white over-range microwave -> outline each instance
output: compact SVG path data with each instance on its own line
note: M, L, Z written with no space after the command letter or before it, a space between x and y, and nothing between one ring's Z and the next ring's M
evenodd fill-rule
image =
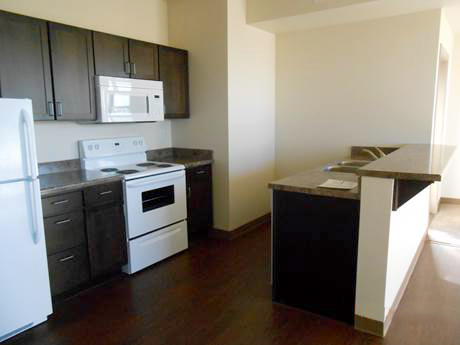
M157 81L123 78L110 77L104 76L96 76L95 85L96 83L97 111L97 122L102 123L150 122L160 121L164 121L164 112L163 81Z

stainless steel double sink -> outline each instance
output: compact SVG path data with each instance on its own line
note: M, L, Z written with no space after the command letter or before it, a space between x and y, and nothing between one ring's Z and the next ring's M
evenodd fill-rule
M371 163L371 161L363 160L345 160L336 164L330 165L328 165L322 169L325 171L332 172L355 173L358 169L370 163Z

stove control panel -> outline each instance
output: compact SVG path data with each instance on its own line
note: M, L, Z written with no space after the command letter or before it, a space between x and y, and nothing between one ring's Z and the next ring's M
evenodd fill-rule
M79 141L79 154L81 159L88 158L97 158L115 156L137 153L144 153L147 149L144 138L142 137L124 137L120 138L101 139L83 140Z

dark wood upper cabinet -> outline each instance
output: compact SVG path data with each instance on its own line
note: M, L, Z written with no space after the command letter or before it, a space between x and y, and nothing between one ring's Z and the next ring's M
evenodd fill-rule
M94 71L93 44L91 31L70 26L53 23L49 23L49 37L51 56L56 115L58 120L95 120L96 116L94 86Z
M53 97L51 78L48 39L47 23L44 21L28 17L16 15L4 12L0 12L0 79L1 97L10 98L32 98L34 117L35 120L54 120Z
M131 67L131 77L138 79L154 80L158 80L158 46L155 44L141 41L133 40L129 40L129 52Z
M96 103L94 77L96 75L164 81L165 118L189 118L188 51L84 29L0 11L0 96L7 98L32 98L34 116L35 120L95 121L96 117Z
M190 117L189 110L188 69L188 55L187 51L170 47L160 46L159 49L159 66L160 80L162 80L164 84L165 118L186 118Z
M129 47L127 38L117 36L99 32L93 32L94 47L95 67L96 75L107 76L130 78L130 74Z

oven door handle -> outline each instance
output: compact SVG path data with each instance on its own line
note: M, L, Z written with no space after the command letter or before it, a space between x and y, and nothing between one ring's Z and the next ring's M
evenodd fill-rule
M179 178L184 176L185 174L184 170L182 170L177 172L171 173L167 173L160 175L158 175L146 181L145 180L141 182L133 183L129 180L126 184L126 187L131 189L132 188L137 188L154 184L160 182L172 180Z

